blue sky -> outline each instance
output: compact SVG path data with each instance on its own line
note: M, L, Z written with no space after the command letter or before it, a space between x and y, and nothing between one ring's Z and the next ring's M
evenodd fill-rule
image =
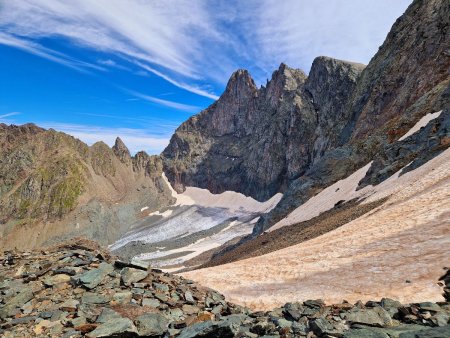
M180 123L209 105L221 94L231 73L238 68L247 68L258 84L264 84L281 62L308 72L314 57L323 55L367 64L384 40L391 26L410 4L411 0L284 0L212 1L76 0L72 1L42 0L0 0L0 122L19 124L30 122L69 133L90 144L100 140L112 145L116 136L120 136L133 152L143 149L152 154L159 153L167 144L172 133Z

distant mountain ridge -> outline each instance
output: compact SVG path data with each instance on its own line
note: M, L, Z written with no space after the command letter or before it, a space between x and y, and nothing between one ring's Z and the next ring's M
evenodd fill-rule
M6 246L31 246L41 244L55 237L71 237L77 235L84 235L106 244L116 238L129 223L136 219L142 204L156 209L163 203L170 203L171 197L170 192L161 177L162 171L162 160L157 156L150 156L141 151L132 158L124 143L118 138L112 149L102 142L98 142L90 147L69 135L51 130L46 130L31 124L20 126L0 124L0 187L1 243ZM22 235L29 241L23 241Z

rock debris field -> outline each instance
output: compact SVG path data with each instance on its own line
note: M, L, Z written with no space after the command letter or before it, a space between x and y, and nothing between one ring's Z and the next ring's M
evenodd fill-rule
M202 287L187 279L147 267L146 263L138 261L127 262L116 259L93 242L79 239L47 250L24 252L3 252L0 256L0 335L4 337L215 337L396 337L450 337L450 305L449 300L450 274L448 270L439 283L444 289L447 302L402 305L397 301L385 298L378 302L373 301L327 305L321 300L307 300L289 303L267 312L256 312L228 302L218 292Z

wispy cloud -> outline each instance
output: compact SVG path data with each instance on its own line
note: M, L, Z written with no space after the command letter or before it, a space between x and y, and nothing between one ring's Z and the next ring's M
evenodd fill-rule
M5 113L7 114L0 115L0 120L3 119L4 119L8 117L15 116L22 114L19 112L11 112L9 113Z
M201 108L202 107L190 105L162 99L158 98L148 95L135 91L131 90L125 90L125 91L134 96L149 102L168 107L187 112L198 112Z
M52 50L32 41L27 40L22 38L18 38L10 34L7 34L0 32L0 44L8 45L25 51L63 65L74 69L81 72L87 72L88 69L105 70L104 68L84 61L77 60L57 51Z
M160 77L177 87L196 94L216 100L217 100L219 96L218 96L213 93L198 87L199 86L190 85L185 83L179 82L173 79L167 75L149 66L144 64L141 62L136 62L137 65L150 72Z
M78 138L89 145L91 145L101 140L110 146L114 145L115 139L119 136L124 142L133 154L141 150L144 150L150 154L158 154L169 144L170 136L174 130L168 128L163 135L154 133L153 128L145 129L123 128L108 128L89 125L74 124L51 122L46 122L38 124L42 127L47 129L51 128L68 134Z
M0 28L3 32L0 43L5 43L77 69L88 67L37 44L43 37L63 37L78 46L114 55L114 61L105 58L103 66L121 66L116 59L136 68L131 71L145 76L144 71L162 78L173 85L193 93L213 99L217 98L217 93L207 87L208 82L214 84L215 88L222 88L232 71L237 68L248 68L260 84L282 61L307 71L316 56L323 55L360 62L367 63L379 47L396 18L402 14L411 0L352 0L293 0L205 1L190 1L184 0L162 1L79 0L75 1L49 0L22 0L18 1L3 1L0 7Z

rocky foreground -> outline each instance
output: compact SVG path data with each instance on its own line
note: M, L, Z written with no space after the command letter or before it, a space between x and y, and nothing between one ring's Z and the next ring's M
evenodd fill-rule
M116 259L92 242L78 240L45 250L29 252L4 252L0 259L0 335L7 337L83 337L289 337L450 337L450 275L448 271L442 282L447 302L403 305L393 299L383 299L378 302L326 305L320 300L288 303L269 312L254 312L226 301L223 295L210 289L204 288L187 279L149 268L142 262L124 262Z

